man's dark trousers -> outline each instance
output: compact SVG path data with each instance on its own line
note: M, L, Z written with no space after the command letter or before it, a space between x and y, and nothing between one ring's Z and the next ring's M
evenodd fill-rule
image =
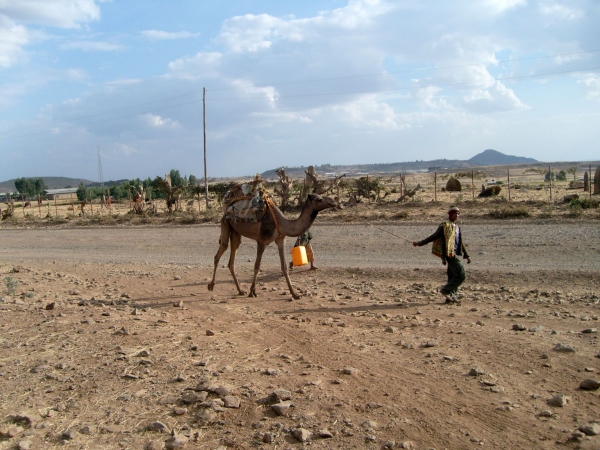
M447 277L448 281L446 285L441 290L450 294L456 294L459 287L464 281L466 277L465 270L460 260L457 256L447 258Z

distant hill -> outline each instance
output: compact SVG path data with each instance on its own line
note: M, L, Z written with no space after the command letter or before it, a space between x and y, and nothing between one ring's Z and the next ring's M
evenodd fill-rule
M475 166L485 166L504 165L533 163L537 163L538 161L532 158L523 157L508 155L506 155L498 151L491 149L487 149L468 160L468 162Z
M345 165L332 165L328 164L322 165L315 165L314 167L318 174L333 173L339 175L344 173L357 175L358 174L370 174L393 173L412 171L423 171L443 169L448 169L464 167L470 167L470 165L464 161L456 160L439 159L439 160L404 162L393 163L371 164ZM285 174L294 178L300 177L304 177L308 166L298 166L294 167L285 167ZM262 178L267 179L278 178L275 169L271 169L260 174Z
M537 163L537 160L530 158L506 155L495 150L489 149L482 152L468 160L452 160L442 159L425 161L419 160L411 162L405 162L378 164L348 165L328 165L314 166L318 174L331 173L338 175L345 173L357 175L362 173L371 174L394 173L416 171L440 171L472 168L472 167ZM302 166L298 167L285 167L286 176L294 177L304 177L307 167ZM278 178L275 172L276 168L260 174L262 178L269 179Z
M42 178L46 186L50 189L57 189L69 187L78 187L81 182L85 185L91 184L94 182L84 179L79 179L64 177L26 177L29 178L34 178L32 179ZM0 182L0 192L15 191L15 179Z

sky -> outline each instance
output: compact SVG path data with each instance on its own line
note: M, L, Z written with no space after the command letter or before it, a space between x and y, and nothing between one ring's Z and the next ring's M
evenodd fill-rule
M60 176L102 181L163 176L174 168L184 175L204 176L204 139L206 135L206 169L208 177L249 176L280 167L385 163L439 159L468 159L487 149L544 161L596 161L600 155L600 2L596 0L301 0L175 0L0 0L0 181L22 177Z

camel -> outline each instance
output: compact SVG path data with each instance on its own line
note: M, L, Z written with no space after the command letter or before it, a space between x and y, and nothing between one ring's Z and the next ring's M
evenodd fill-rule
M236 252L241 242L242 236L257 241L257 255L254 267L254 274L248 297L256 297L256 283L264 250L270 243L275 242L278 246L281 268L293 299L298 299L302 296L297 294L292 285L289 276L288 267L285 260L285 236L295 237L299 236L307 231L313 223L319 212L328 208L340 207L334 199L310 193L299 217L295 220L291 220L285 217L281 211L269 200L269 211L258 222L240 221L231 220L225 214L221 220L221 235L219 241L219 248L214 258L214 269L212 281L208 285L209 292L214 289L218 264L221 257L231 243L230 256L228 266L239 294L243 296L247 293L240 288L235 271L235 262Z

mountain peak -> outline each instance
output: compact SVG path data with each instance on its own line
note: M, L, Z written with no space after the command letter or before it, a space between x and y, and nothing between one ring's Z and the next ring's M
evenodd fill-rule
M484 166L495 165L517 164L522 163L534 163L539 162L532 158L522 157L510 155L506 155L494 149L487 149L468 160L472 164L476 164Z

